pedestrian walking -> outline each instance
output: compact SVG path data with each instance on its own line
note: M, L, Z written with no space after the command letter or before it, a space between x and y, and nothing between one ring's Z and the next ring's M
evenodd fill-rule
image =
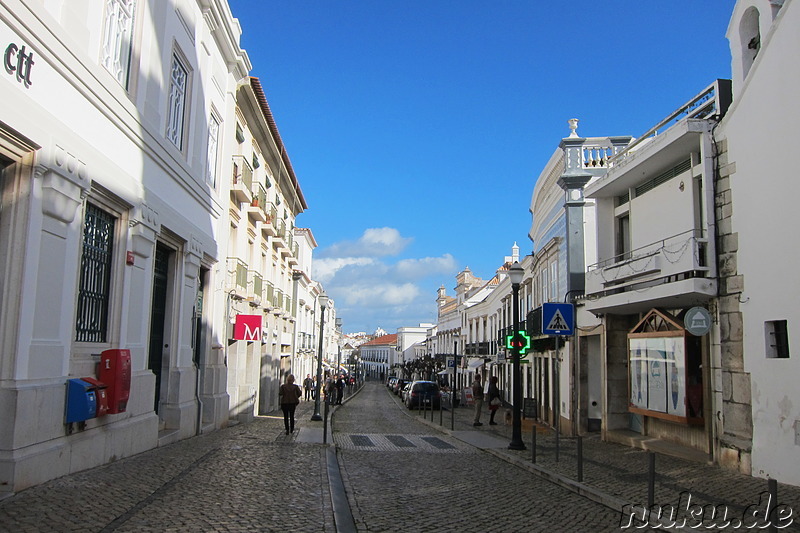
M304 398L307 402L310 398L313 399L312 392L314 386L314 382L310 374L308 374L304 381L303 385L305 392Z
M336 382L336 404L341 405L343 397L343 393L345 384L344 376L340 374Z
M325 402L330 405L335 401L335 381L334 377L331 372L327 377L325 382L324 387Z
M498 425L494 420L495 415L502 403L500 396L500 392L497 386L498 380L498 376L491 376L487 390L487 400L489 405L490 415L489 425Z
M480 421L484 398L484 392L480 374L476 372L474 380L472 384L472 392L475 412L473 426L480 426L484 425Z
M302 391L299 386L295 384L295 377L290 373L286 378L286 382L279 387L279 399L284 418L285 429L287 435L294 431L295 419L295 412L296 408L299 403L302 396Z

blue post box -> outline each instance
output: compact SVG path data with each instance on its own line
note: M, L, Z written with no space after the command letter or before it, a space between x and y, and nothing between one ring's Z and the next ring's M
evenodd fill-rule
M66 423L80 422L96 416L97 403L93 385L81 379L68 379L67 388Z

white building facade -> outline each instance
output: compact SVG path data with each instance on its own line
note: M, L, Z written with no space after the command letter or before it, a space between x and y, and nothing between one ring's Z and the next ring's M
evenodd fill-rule
M717 133L720 158L717 197L720 276L719 327L728 341L722 348L719 410L713 414L723 419L719 462L760 477L768 477L800 486L800 396L795 382L800 370L797 344L800 313L795 278L797 249L793 229L796 198L800 195L800 186L793 175L793 127L800 119L793 88L800 82L800 68L793 59L800 50L800 4L794 0L737 0L727 32L732 56L733 102Z
M222 162L229 150L223 140L233 121L235 83L249 71L249 60L238 44L240 29L225 2L101 0L43 2L12 0L0 5L0 37L8 65L0 81L0 169L2 197L0 212L0 353L0 407L4 430L0 436L0 491L15 491L58 476L127 456L227 423L226 370L213 315L217 305L213 292L225 255L217 246L219 222L229 201L220 188ZM130 390L125 411L66 423L68 379L98 376L101 353L113 348L130 351Z

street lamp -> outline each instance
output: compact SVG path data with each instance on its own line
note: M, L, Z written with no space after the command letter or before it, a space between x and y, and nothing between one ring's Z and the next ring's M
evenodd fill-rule
M521 350L513 348L512 352L513 374L513 407L512 430L512 439L507 448L514 450L524 450L526 448L521 435L521 413L522 397L520 367ZM513 295L512 302L512 312L513 334L516 336L519 330L519 288L524 276L524 270L519 263L515 261L513 265L508 269L509 278L511 282Z
M318 353L317 368L317 380L314 413L311 418L312 421L321 421L322 417L320 414L320 401L322 381L322 368L323 346L324 319L325 315L325 310L330 300L324 292L317 297L321 312L320 319L320 327Z

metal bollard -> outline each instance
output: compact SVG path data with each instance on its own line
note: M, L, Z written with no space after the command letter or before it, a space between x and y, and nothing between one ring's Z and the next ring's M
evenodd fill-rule
M777 516L776 515L775 510L778 504L777 495L777 480L769 478L768 480L768 492L769 492L772 504L772 511L768 517L764 517L768 520L769 526L768 531L771 533L777 533L777 527L774 520Z
M324 408L323 431L323 444L327 444L327 430L329 410L329 402L326 396Z
M648 473L648 508L652 509L654 504L655 476L655 464L656 460L655 453L648 450L648 466L649 464Z
M583 453L582 436L577 436L577 468L578 482L583 482Z
M536 427L535 423L532 427L532 463L536 464L536 446L537 448L536 441L537 436L536 433Z

